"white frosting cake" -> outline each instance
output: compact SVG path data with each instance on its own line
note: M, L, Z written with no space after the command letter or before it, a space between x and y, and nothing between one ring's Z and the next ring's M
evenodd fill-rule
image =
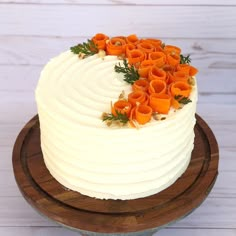
M119 61L116 56L106 56L102 59L96 55L88 57L82 60L76 55L68 51L52 59L43 70L36 91L36 98L40 122L41 136L41 145L45 163L52 176L63 185L70 189L91 197L106 199L132 199L144 197L160 192L175 182L185 171L190 161L193 147L196 104L197 100L197 86L193 86L190 97L192 101L176 112L172 108L164 120L153 120L138 129L126 127L109 127L100 119L102 112L107 111L111 101L115 102L123 89L128 94L131 90L131 86L124 81L122 75L115 72L114 67Z

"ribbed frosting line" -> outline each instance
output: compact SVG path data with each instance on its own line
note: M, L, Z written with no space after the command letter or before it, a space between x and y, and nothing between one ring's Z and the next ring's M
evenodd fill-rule
M71 137L72 138L77 136L77 133L74 131L83 131L83 128L77 127L70 127L66 125L63 125L63 123L58 123L58 119L52 114L47 114L45 110L44 109L42 110L39 106L40 115L43 119L43 121L48 127L54 131L52 132L61 132L61 134L66 136L70 135ZM190 118L194 115L194 111L190 111L186 116L183 116L183 119L179 119L178 124L177 122L174 126L169 123L164 123L166 121L162 121L156 126L151 129L158 132L160 132L158 131L164 132L163 128L165 128L166 132L170 131L174 131L170 137L171 138L175 136L177 131L180 129L185 129L187 128L186 123L192 122ZM133 132L140 132L144 135L146 133L150 135L150 130L141 131L143 130L141 128L139 131L130 129L125 131L126 132L126 136L115 133L109 132L103 132L103 130L95 129L94 130L91 134L96 135L88 137L90 141L94 136L97 139L97 135L101 137L101 138L105 138L110 136L112 135L113 136L113 140L118 139L122 142L122 140L128 139L127 135L129 135L132 137ZM90 129L86 132L90 135ZM121 139L120 135L121 137L122 135L123 139ZM134 140L137 137L133 137ZM107 140L108 143L111 140ZM160 123L162 122L163 122L161 125ZM101 119L100 122L102 122ZM162 140L159 141L162 142Z
M144 136L140 137L136 137L129 139L129 137L120 137L120 139L114 135L113 137L111 133L111 135L107 137L100 134L101 135L96 135L85 137L81 137L78 141L75 136L68 135L64 133L63 134L57 131L52 129L51 125L45 122L41 122L41 126L45 128L45 129L48 128L47 131L52 136L53 140L57 137L57 140L65 145L68 139L68 144L71 148L78 148L81 150L85 149L84 150L86 151L86 146L84 147L78 147L77 143L81 141L81 142L88 143L89 146L94 141L96 141L96 145L101 145L105 143L108 145L114 143L115 143L121 147L128 142L131 142L130 147L136 148L138 144L144 140L142 139L148 138L149 141L153 138L159 138L159 139L163 136L165 136L164 132L158 132L158 130L154 130L154 133L151 135L145 134L141 134ZM169 142L175 141L179 142L183 141L181 139L188 135L190 129L193 127L194 123L195 122L191 121L192 122L185 126L177 126L177 129L169 129L171 130L166 129L166 131L170 131L175 132L172 136L170 134L168 138ZM161 140L156 142L157 147L161 147L164 143L165 145L165 140ZM153 144L148 142L145 144L150 146ZM108 139L112 137L112 141ZM120 149L121 152L125 150L121 149ZM64 140L66 137L67 140ZM109 149L109 145L107 148Z
M173 177L175 180L183 173L180 174L179 170L180 168L182 173L183 168L186 168L186 164L189 164L190 157L190 153L188 153L188 156L186 153L186 158L179 163L179 168L177 171L175 167L174 167L168 172L164 175L155 179L145 181L135 182L118 183L114 184L108 183L94 183L88 180L81 179L74 176L70 176L70 178L62 178L61 180L65 179L63 180L69 179L70 181L71 186L77 187L78 189L86 189L92 191L98 191L105 194L109 194L113 193L113 194L118 196L125 192L131 194L142 192L159 187L166 183L172 183L172 181ZM59 180L63 175L61 174L61 170L54 166L54 168L49 168L49 172L54 173L54 177ZM45 163L47 167L50 165L50 161L48 159ZM80 182L80 186L78 187L76 183ZM72 190L76 190L73 187Z
M178 165L181 161L185 159L186 155L185 153L191 151L192 149L192 145L188 146L188 148L184 150L182 150L182 154L178 156L174 159L172 161L168 161L160 167L158 172L157 169L147 170L143 169L141 173L136 173L130 172L119 174L121 173L109 173L103 172L103 173L87 171L80 168L74 168L74 166L67 162L63 162L55 161L55 159L52 155L48 155L49 153L47 148L43 145L45 154L46 154L48 158L46 159L51 162L51 166L53 166L57 167L57 169L61 171L61 174L65 174L65 176L67 175L71 177L76 177L100 184L105 183L109 183L113 184L120 183L126 183L128 179L132 184L133 182L149 180L160 177L174 167L178 167Z
M58 136L52 136L50 132L46 133L42 132L42 136L51 148L53 148L67 157L69 151L71 159L72 157L79 162L84 160L85 156L87 156L86 161L102 163L105 162L118 163L122 162L123 163L127 163L138 162L143 161L144 157L143 154L146 153L148 154L145 156L145 161L161 158L162 155L166 156L176 152L188 142L190 136L192 132L193 125L184 134L183 132L184 137L179 138L179 140L175 142L173 141L165 144L164 148L168 150L165 153L164 150L160 150L160 153L157 153L158 149L160 149L160 146L154 144L150 145L150 144L140 146L140 142L136 142L136 145L133 146L131 151L126 151L122 148L127 146L124 143L122 147L121 145L121 150L117 150L114 152L115 145L120 146L115 141L110 148L106 148L106 142L102 143L95 143L91 141L89 145L85 142L77 142L82 146L86 146L86 148L74 148L74 146L68 146L66 140L63 144L63 139L61 143L55 138ZM88 149L93 147L100 150L100 154L96 159L91 156L90 153L92 154L94 151ZM109 154L117 157L116 161L114 157L110 157L102 156L102 154ZM129 152L130 154L135 153L135 156L129 156ZM157 137L153 136L152 139L159 138L157 135ZM168 147L171 142L171 147L167 149ZM148 152L145 150L151 150ZM69 150L68 152L65 150ZM146 141L150 142L149 140Z
M83 123L83 119L89 119L88 115L84 114L77 113L74 111L70 111L70 109L65 107L64 112L60 111L56 113L55 112L51 111L50 113L47 113L47 108L41 104L39 103L38 107L39 107L40 112L44 117L44 119L48 119L48 122L52 122L53 125L55 121L56 122L61 126L57 127L57 129L64 127L68 128L68 130L63 130L63 128L62 129L63 131L68 133L69 131L73 136L73 132L70 132L69 128L73 127L73 125L74 125L74 129L85 129L83 125L81 125L81 121ZM164 120L160 122L151 122L152 124L151 128L147 123L147 126L145 130L143 130L139 131L142 132L150 132L149 128L150 129L152 130L153 128L157 129L162 129L165 127L166 129L171 128L178 129L178 126L185 123L186 121L189 122L189 117L192 117L196 108L193 104L188 104L177 114L181 117L175 127L170 126L172 120ZM65 112L66 112L74 116L74 118L67 119L63 118ZM94 133L97 131L98 134L101 133L101 129L93 127L92 132ZM112 128L109 132L103 130L101 134L105 136L111 134L111 132ZM102 124L102 120L100 119L101 115L101 110L99 114L96 118L100 123L100 127ZM133 133L132 129L125 131L130 135L134 134ZM115 136L122 135L122 132L114 132ZM76 120L80 122L79 124L75 125L74 124ZM61 116L60 117L56 117L55 114L60 114ZM70 123L65 125L65 121L70 121ZM58 105L57 101L55 101L56 105ZM153 123L157 124L153 127ZM56 124L55 123L54 128L58 125ZM90 130L88 126L88 128L88 133ZM121 128L122 131L125 128Z
M66 155L59 150L55 151L52 153L51 149L51 145L49 145L44 139L42 142L43 147L47 152L47 157L51 158L52 160L56 160L66 166L68 164L73 163L73 167L78 171L85 171L98 174L100 173L105 174L103 173L112 174L120 174L129 172L130 173L134 173L138 174L140 170L141 171L147 171L149 172L156 171L156 168L161 168L170 162L174 159L181 155L182 151L188 149L193 142L193 133L189 138L188 142L183 145L181 149L178 150L178 152L167 155L162 156L161 158L154 158L150 161L147 162L144 157L142 161L138 162L135 161L126 163L115 163L107 161L102 163L96 162L88 162L85 160L79 160L70 156L70 158L66 158Z
M100 129L99 126L91 127L88 124L87 130L85 124L89 119L92 123L91 116L88 120L89 117L83 114L77 113L75 111L71 111L67 108L63 112L59 110L56 112L50 109L50 113L47 113L48 108L39 102L38 103L38 107L42 116L44 116L44 119L48 119L53 120L52 123L56 122L61 125L58 127L64 127L68 129L73 128L73 130L79 129L80 130L86 130L86 132L90 132L90 129L94 133L100 134L103 128L102 134L105 136L110 135L112 130L115 137L123 135L123 128L119 129L113 129L107 130L107 126L104 126L100 118L102 111L98 114L96 118L99 121ZM158 129L168 128L173 120L171 116L170 118L160 122L151 122L145 126L145 130L141 130L140 132L150 132L153 128ZM191 104L187 104L181 111L178 111L178 115L182 118L177 121L183 123L190 118L189 117L193 115L195 110L196 110L196 106ZM133 132L132 128L126 131L126 134L132 136ZM70 119L64 117L64 114L70 114ZM52 98L57 107L58 104L56 100ZM67 130L63 131L67 133Z

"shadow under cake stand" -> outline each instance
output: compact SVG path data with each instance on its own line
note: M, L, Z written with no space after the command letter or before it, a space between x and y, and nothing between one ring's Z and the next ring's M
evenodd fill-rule
M171 186L159 193L148 197L132 200L101 200L88 197L74 191L65 188L53 178L45 166L40 145L40 129L38 116L33 117L24 127L19 134L14 145L13 156L13 166L16 181L21 192L30 205L43 215L56 222L64 226L77 231L84 235L123 235L127 236L132 235L151 235L159 229L168 225L186 216L200 205L210 192L215 182L218 172L219 151L217 143L213 133L206 123L200 116L196 115L194 150L193 150L190 164L184 174Z

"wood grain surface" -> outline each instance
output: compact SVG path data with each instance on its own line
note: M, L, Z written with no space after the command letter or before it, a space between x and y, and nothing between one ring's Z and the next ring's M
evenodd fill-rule
M157 232L158 236L176 235L187 236L192 235L215 236L222 235L229 236L236 235L236 161L235 157L236 149L236 84L235 80L236 68L236 27L235 23L236 11L236 0L230 0L157 0L14 0L0 0L0 114L0 235L15 236L64 235L71 236L79 234L61 227L38 214L27 204L19 191L14 178L11 160L14 142L23 125L37 112L34 96L35 87L44 64L52 57L63 51L67 50L71 46L88 38L99 30L108 34L137 33L141 36L150 36L162 38L166 43L179 45L182 49L184 54L191 54L192 62L199 70L198 78L199 98L197 112L209 124L215 135L219 144L220 153L219 174L215 186L203 204L187 217L163 230ZM88 11L81 13L81 9Z

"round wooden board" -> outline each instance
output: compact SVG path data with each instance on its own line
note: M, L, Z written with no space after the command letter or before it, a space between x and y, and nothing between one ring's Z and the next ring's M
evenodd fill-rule
M18 136L14 146L13 155L13 164L14 172L17 184L23 195L28 202L41 213L51 219L70 228L92 232L103 233L127 233L140 231L162 227L183 217L200 205L207 196L214 184L218 171L218 165L219 157L218 146L214 135L206 123L196 114L197 122L195 128L195 138L194 149L192 153L191 161L186 171L173 185L159 193L148 197L132 200L101 200L88 197L77 192L66 189L51 176L44 163L40 145L40 130L38 116L36 116L27 123Z

